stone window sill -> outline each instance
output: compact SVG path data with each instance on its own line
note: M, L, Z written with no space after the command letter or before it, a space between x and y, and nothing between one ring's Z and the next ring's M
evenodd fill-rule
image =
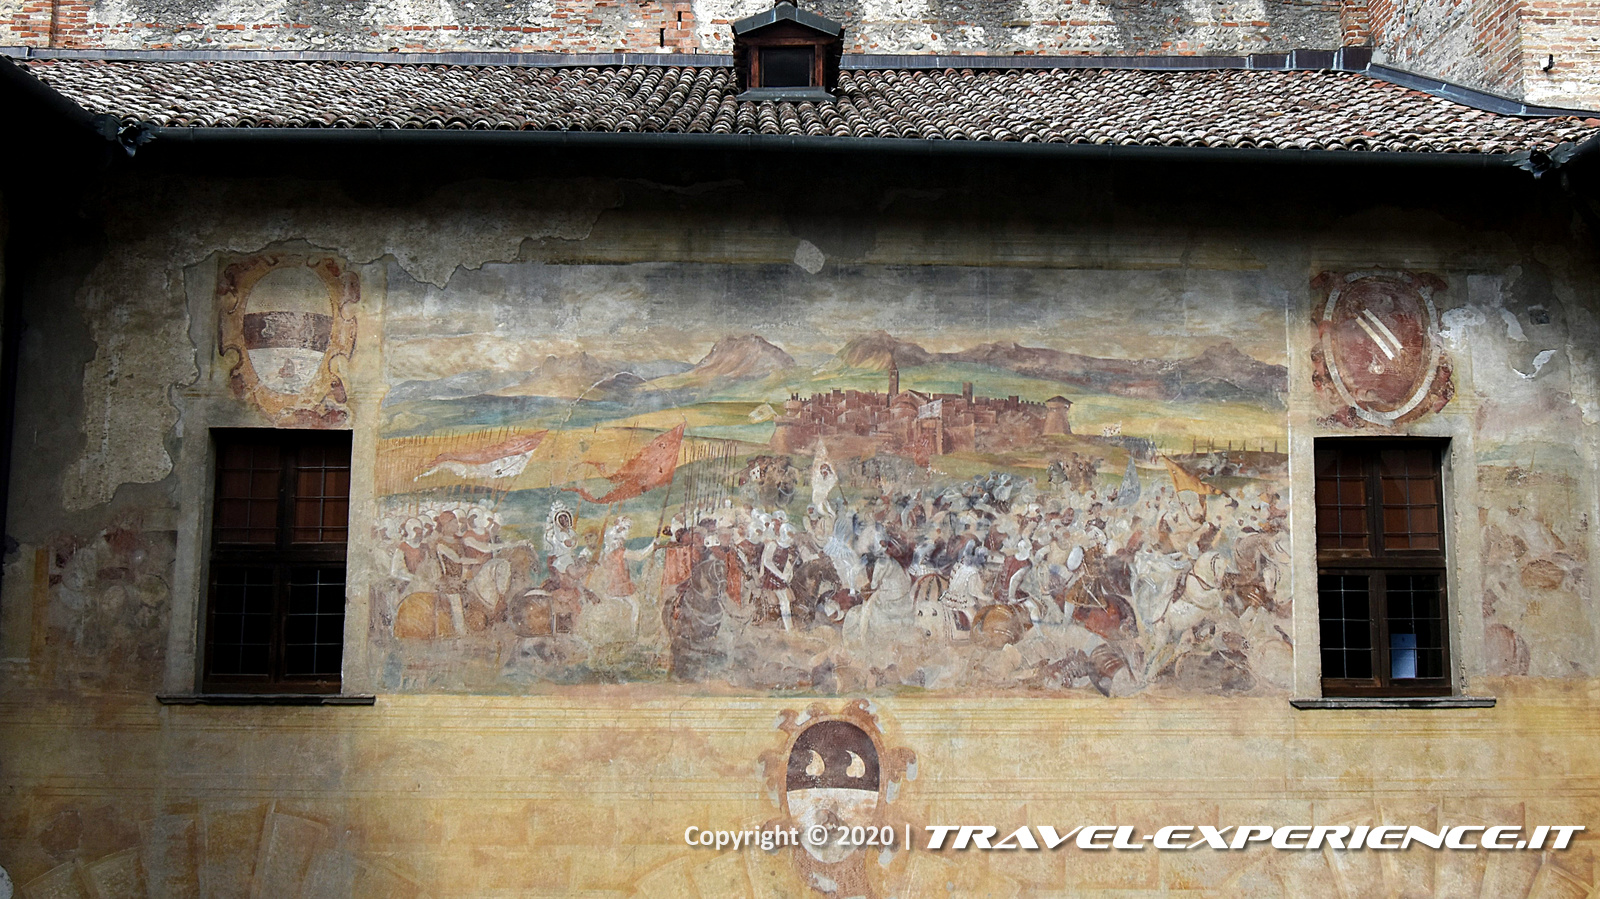
M179 693L175 694L156 694L157 701L164 705L282 706L371 706L375 704L376 695L368 694L256 693Z
M1289 702L1294 708L1302 710L1367 709L1437 709L1492 708L1496 706L1496 699L1491 697L1330 697L1314 699L1296 699Z

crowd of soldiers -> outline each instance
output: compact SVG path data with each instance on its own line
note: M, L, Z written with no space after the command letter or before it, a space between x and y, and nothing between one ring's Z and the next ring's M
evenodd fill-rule
M1261 676L1278 683L1287 677L1286 605L1277 600L1277 584L1285 568L1284 509L1270 484L1231 495L1199 495L1164 482L1144 490L1131 460L1120 484L1102 482L1103 460L1082 458L1053 467L1045 484L1000 471L944 488L902 487L886 478L846 497L829 472L813 472L811 504L795 518L751 488L699 508L680 508L650 537L624 515L581 524L565 502L551 504L542 533L542 571L531 544L501 542L498 514L478 504L430 507L402 522L384 521L396 545L390 572L420 585L408 589L431 595L434 634L461 633L506 626L523 637L567 635L588 646L626 641L657 649L675 680L764 680L763 667L781 655L787 670L850 667L869 672L871 684L958 685L972 680L975 662L1013 682L1045 687L1091 686L1109 694L1175 678L1222 690L1249 690Z

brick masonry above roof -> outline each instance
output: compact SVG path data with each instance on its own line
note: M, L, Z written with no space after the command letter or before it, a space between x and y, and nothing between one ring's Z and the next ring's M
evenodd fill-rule
M364 128L648 132L1069 143L1080 144L1490 154L1550 149L1594 136L1600 119L1571 116L1530 118L1483 111L1361 74L1331 71L1194 70L1182 71L1077 68L857 69L843 72L836 102L738 102L732 69L724 66L533 67L510 65L427 65L325 61L237 60L121 61L54 58L19 61L34 76L89 112L165 128Z

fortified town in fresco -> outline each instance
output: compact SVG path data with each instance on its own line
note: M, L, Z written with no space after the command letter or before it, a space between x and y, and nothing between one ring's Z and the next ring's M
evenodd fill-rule
M1124 695L1153 687L1216 693L1283 692L1293 674L1288 602L1277 589L1287 567L1285 457L1279 450L1284 369L1215 339L1179 360L1105 359L1051 347L992 341L934 351L880 329L826 345L815 340L791 350L756 333L721 334L701 357L603 360L599 349L546 357L525 382L469 371L491 390L462 396L462 372L391 388L379 472L383 514L376 535L385 577L373 588L372 631L396 686L503 691L531 684L660 681L821 693L1008 688ZM1091 408L1087 433L1073 430L1073 406ZM1164 432L1178 418L1188 433Z

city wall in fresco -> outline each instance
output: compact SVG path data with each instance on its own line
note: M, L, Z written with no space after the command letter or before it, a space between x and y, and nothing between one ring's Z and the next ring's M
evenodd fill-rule
M794 267L490 265L440 288L392 286L385 317L386 384L377 465L376 578L369 622L385 689L520 691L535 683L669 682L822 693L1008 688L1124 695L1158 686L1214 694L1287 690L1293 665L1287 590L1283 299L1230 283L1234 302L1195 325L1140 274L1030 271L978 278L970 270L859 268L819 280ZM1102 302L1108 292L1127 298L1131 311Z

